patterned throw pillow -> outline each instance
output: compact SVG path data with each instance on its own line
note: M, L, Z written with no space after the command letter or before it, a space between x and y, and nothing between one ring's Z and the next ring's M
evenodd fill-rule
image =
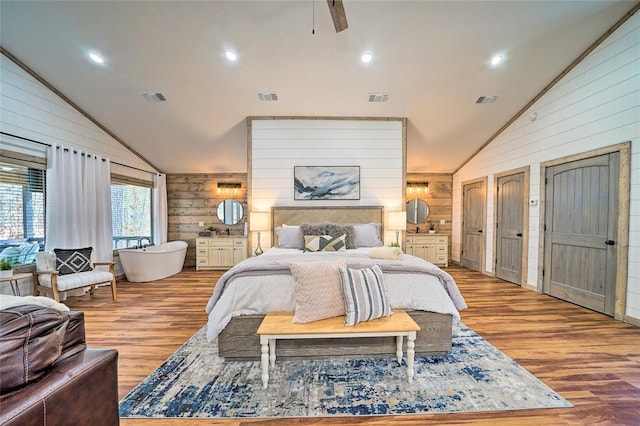
M367 321L381 317L390 316L392 312L384 282L383 274L379 265L375 265L371 267L359 269L339 267L344 300L345 300L345 326L352 326L362 321Z
M92 247L85 247L87 248L73 249L53 249L56 257L56 269L58 270L60 275L71 274L81 272L92 271L91 260Z
M322 251L342 251L346 250L345 240L346 236L344 234L340 235L321 235L317 236L307 235L305 237L305 251L317 252Z
M295 311L292 323L305 323L345 315L345 307L340 278L339 267L346 267L345 259L340 260L331 262L291 262L290 267L292 275L295 281Z
M317 236L322 235L337 235L346 234L346 249L356 249L354 234L354 227L351 225L344 225L327 222L325 223L311 224L301 224L300 229L305 236L313 235Z

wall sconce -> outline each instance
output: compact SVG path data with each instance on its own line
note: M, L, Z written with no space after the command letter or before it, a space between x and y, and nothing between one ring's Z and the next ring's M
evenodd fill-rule
M236 195L240 191L242 187L241 183L237 182L217 182L217 190L218 194L225 195Z
M426 195L429 191L429 183L427 182L407 182L407 193L410 195Z

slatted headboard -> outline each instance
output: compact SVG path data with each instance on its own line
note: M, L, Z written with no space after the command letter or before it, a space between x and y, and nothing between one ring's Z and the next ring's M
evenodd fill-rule
M340 223L369 223L376 222L381 224L381 235L384 235L383 231L384 221L384 209L382 206L326 207L296 207L288 206L278 207L276 206L271 208L272 240L274 244L277 240L275 233L275 228L283 224L292 225L299 225L303 223L321 223L325 222Z

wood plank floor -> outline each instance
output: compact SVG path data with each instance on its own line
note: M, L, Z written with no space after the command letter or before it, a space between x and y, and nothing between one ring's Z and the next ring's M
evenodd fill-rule
M319 424L328 425L365 424L378 425L429 425L460 424L524 425L640 425L640 329L586 309L523 289L518 286L458 267L446 268L455 278L469 306L462 314L462 321L571 402L574 408L512 411L472 414L386 416L362 418L349 417L316 419L234 420L214 421L202 420L122 419L122 425L214 424L235 425L253 424L272 425L290 424L305 425ZM220 272L195 271L191 269L170 278L152 283L131 283L124 281L118 283L118 302L112 303L109 288L100 288L95 295L72 298L65 302L71 309L85 311L88 346L114 348L119 351L119 392L121 398L156 368L182 344L206 323L204 308Z

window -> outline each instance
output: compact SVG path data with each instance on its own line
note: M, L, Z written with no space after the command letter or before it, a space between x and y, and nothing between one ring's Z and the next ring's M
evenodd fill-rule
M151 219L151 203L152 187L148 186L123 182L121 180L112 178L111 193L113 236L113 248L118 249L132 247L138 247L148 244L152 244L151 233L152 226Z
M7 258L15 264L22 264L33 263L37 252L44 249L45 225L45 170L30 167L27 165L15 164L0 159L0 258Z

